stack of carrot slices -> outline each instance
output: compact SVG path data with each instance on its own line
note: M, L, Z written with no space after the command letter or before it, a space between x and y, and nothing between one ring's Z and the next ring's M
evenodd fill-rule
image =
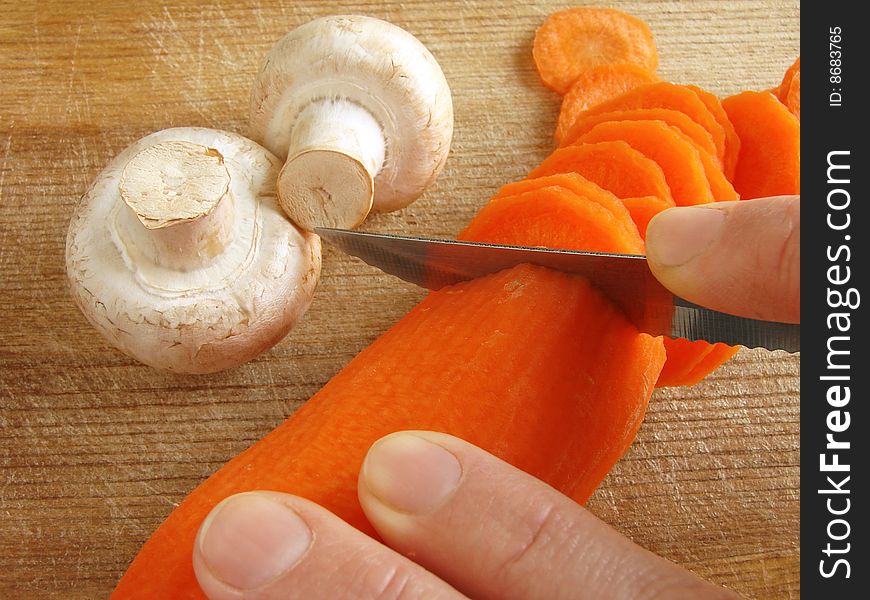
M658 56L652 33L643 21L615 10L602 8L574 8L551 14L539 28L534 39L533 58L544 85L564 96L554 136L559 147L528 175L529 180L540 180L540 189L546 189L555 174L572 173L601 189L585 197L606 195L619 199L631 218L641 240L652 217L666 208L800 192L800 59L787 70L779 86L767 92L748 91L722 100L697 86L672 84L657 77ZM666 338L667 361L658 379L657 386L694 385L736 353L736 347ZM611 247L600 238L588 246L603 252Z

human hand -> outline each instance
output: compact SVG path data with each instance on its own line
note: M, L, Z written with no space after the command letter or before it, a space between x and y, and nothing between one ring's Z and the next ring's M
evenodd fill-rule
M800 196L780 196L768 198L673 208L658 214L649 223L646 236L647 258L653 274L673 293L699 305L740 316L792 323L800 322Z
M358 490L361 507L385 543L375 541L324 509L302 498L275 492L253 492L232 496L214 508L199 530L193 556L194 570L202 588L211 600L250 598L288 599L293 598L427 599L480 598L520 599L599 598L636 600L734 598L735 594L704 581L693 574L637 546L556 490L489 454L453 436L430 432L400 432L381 439L371 447L361 469Z

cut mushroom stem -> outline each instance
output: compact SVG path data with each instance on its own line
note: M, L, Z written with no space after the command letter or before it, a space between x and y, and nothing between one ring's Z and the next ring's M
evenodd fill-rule
M124 237L155 263L168 268L184 271L202 266L222 252L231 239L234 214L229 172L224 164L224 157L216 149L185 141L169 141L148 146L133 156L124 167L119 184L120 196L130 209L120 221Z
M447 159L453 130L453 110L450 90L438 62L419 40L405 30L382 20L357 15L338 15L319 18L297 27L275 44L263 61L251 94L250 137L286 160L277 184L280 205L296 224L309 231L319 226L351 228L361 223L370 211L388 212L400 209L417 199L437 177Z
M299 114L291 134L287 160L278 178L278 192L281 205L290 218L308 230L317 226L338 227L354 227L363 222L373 205L375 176L380 172L385 156L385 141L381 125L367 109L348 99L322 99L307 105Z

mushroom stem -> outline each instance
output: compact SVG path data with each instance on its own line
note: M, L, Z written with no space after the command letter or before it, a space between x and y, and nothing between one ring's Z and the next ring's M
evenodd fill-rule
M229 174L222 155L215 149L189 142L172 141L152 145L133 156L124 168L119 184L120 195L129 208L122 223L125 237L154 262L168 268L186 272L204 265L223 251L231 239L234 213Z
M321 226L351 228L362 223L372 207L374 192L374 179L382 167L385 156L385 141L381 126L370 112L355 102L343 99L320 99L306 106L299 114L292 129L287 160L278 177L278 198L283 208L298 225L308 230Z

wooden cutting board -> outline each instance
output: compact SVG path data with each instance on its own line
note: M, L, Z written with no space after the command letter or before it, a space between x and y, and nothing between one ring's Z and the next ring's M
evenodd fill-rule
M245 133L249 87L261 56L289 29L309 19L335 11L333 3L243 0L219 3L139 0L129 3L75 0L33 1L5 2L0 16L0 326L0 598L104 598L145 539L182 498L210 473L283 420L358 352L420 299L422 292L326 248L320 290L303 323L271 351L246 366L211 376L177 376L144 368L108 346L83 319L67 295L63 263L65 234L72 209L90 181L111 157L140 136L169 126L205 126ZM588 507L637 542L709 578L754 598L798 597L799 356L743 350L736 358L698 386L656 392L636 443L597 492ZM456 134L447 167L433 188L415 205L398 213L373 217L364 226L372 230L452 237L502 184L522 177L549 153L560 98L540 85L531 58L531 36L546 14L566 5L555 1L370 2L342 3L340 11L383 17L415 33L437 56L454 91ZM798 1L746 2L609 2L649 22L659 46L663 79L701 85L721 95L775 86L800 49Z

